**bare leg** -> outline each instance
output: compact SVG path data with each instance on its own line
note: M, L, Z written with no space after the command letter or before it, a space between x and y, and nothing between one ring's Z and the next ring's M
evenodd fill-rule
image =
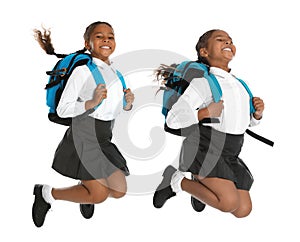
M109 196L111 197L118 198L123 197L126 193L127 188L125 176L119 169L106 179L92 180L85 180L80 184L71 187L63 188L53 188L52 193L53 197L57 200L64 200L78 203L83 204L91 204L100 203L106 200Z
M234 212L239 206L240 202L240 198L239 193L235 186L233 182L229 180L218 178L206 178L200 179L202 178L196 175L195 177L202 183L184 178L181 184L182 189L201 201L211 206L224 212Z
M63 200L84 204L91 204L100 203L106 200L106 199L109 195L109 188L107 187L107 183L105 179L101 179L97 180L86 180L82 181L82 183L71 187L63 188L58 188L60 189L54 188L52 190L52 194L55 199L59 200Z

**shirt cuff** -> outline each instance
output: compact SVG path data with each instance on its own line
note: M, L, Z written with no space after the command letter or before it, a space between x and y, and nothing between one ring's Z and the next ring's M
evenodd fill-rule
M198 110L192 111L194 112L186 113L182 112L176 116L172 111L171 109L168 114L166 119L166 123L168 127L174 129L185 128L190 126L199 122L198 119Z
M255 126L259 124L261 119L259 120L255 119L253 115L254 114L251 114L250 125L250 127Z
M79 115L80 115L86 112L85 105L85 101L83 102L76 102L75 109L75 113Z

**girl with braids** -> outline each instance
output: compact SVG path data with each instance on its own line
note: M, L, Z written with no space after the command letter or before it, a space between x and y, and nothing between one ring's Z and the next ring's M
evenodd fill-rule
M123 109L129 111L132 107L134 96L130 89L124 90L114 67L109 58L116 48L115 35L112 26L105 22L95 22L87 27L84 36L85 47L81 52L88 50L107 84L96 84L87 66L83 65L75 68L66 85L57 108L57 112L60 117L73 117L72 124L67 130L55 153L52 168L61 174L65 176L79 180L79 184L64 188L54 188L48 185L36 184L34 188L35 198L32 209L32 217L35 225L39 228L43 225L46 215L52 204L55 200L62 200L79 203L82 215L86 218L92 217L94 210L94 204L104 202L108 197L119 198L125 196L127 187L125 176L129 174L126 161L115 145L111 141L114 120ZM43 34L35 30L37 39L44 50L49 54L57 55L51 43L50 32L45 30ZM123 107L124 91L127 105ZM101 103L97 110L91 111Z
M210 73L214 74L218 81L223 92L222 100L217 103L213 102L211 90L207 81L204 77L193 79L187 89L169 111L165 123L172 129L184 128L190 125L196 125L197 129L185 138L182 146L178 170L171 165L166 168L163 174L163 179L154 194L153 203L156 208L161 208L168 199L175 196L179 191L184 191L192 195L192 206L198 212L203 210L206 204L224 212L228 212L237 217L246 217L251 211L252 205L249 191L253 182L253 178L249 170L239 156L243 143L244 134L247 127L258 124L264 110L264 102L258 96L251 99L256 112L250 115L250 107L249 96L246 90L230 72L229 63L235 55L236 49L231 38L224 30L210 30L201 36L196 46L198 57L197 62L207 65ZM219 118L220 123L204 123L200 121L209 118ZM192 179L186 178L183 172L188 172L192 173Z

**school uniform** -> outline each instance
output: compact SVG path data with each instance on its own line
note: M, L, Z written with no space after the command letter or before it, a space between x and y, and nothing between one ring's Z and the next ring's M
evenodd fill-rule
M219 83L223 93L222 99L224 102L224 108L219 119L221 123L199 123L198 118L198 110L207 107L213 100L212 94L208 83L205 78L196 78L192 80L188 88L173 106L169 112L166 121L167 125L171 128L175 129L195 126L194 130L183 142L180 157L180 170L184 171L188 171L195 175L199 175L203 177L215 177L227 179L233 181L238 189L250 190L253 180L252 174L239 156L243 143L245 130L250 126L253 126L259 123L250 113L249 95L241 83L231 74L219 68L211 67L210 72L215 75Z
M123 100L124 94L122 84L117 75L116 70L113 65L109 65L97 58L93 58L105 81L107 90L107 97L95 111L85 110L85 102L92 99L96 87L96 83L92 76L88 67L84 65L76 68L70 77L64 90L57 108L57 112L60 117L72 117L72 125L68 128L55 153L52 168L63 175L72 178L82 180L89 180L106 178L116 171L121 170L125 175L129 175L129 170L127 166L126 161L116 146L111 142L113 125L115 119L123 109Z

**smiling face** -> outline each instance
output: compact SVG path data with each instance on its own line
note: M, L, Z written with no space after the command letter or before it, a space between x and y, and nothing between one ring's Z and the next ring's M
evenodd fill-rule
M235 55L236 51L236 47L233 44L231 37L224 31L220 30L215 30L210 37L207 42L207 46L199 50L201 56L205 58L211 66L218 67L227 71L229 70L228 65L228 63L232 60Z
M109 26L105 24L98 24L93 30L88 41L85 41L85 47L90 51L92 56L100 59L105 62L109 64L109 57L114 51L116 46L114 33L112 28Z

